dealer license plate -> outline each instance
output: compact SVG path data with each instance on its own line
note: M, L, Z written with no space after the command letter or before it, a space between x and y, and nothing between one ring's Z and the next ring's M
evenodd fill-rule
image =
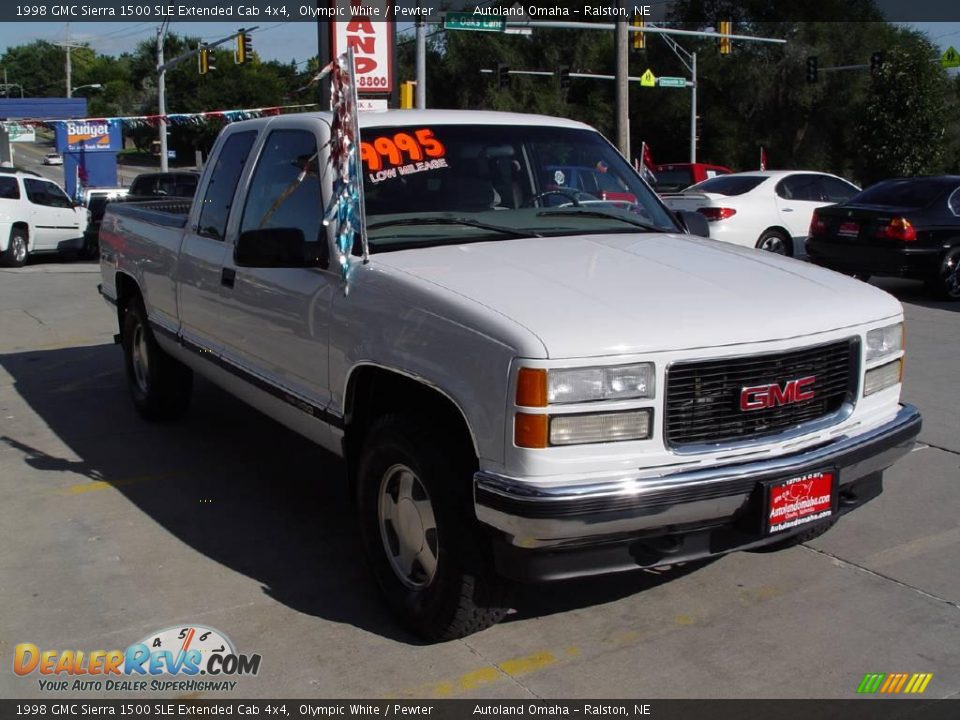
M834 471L819 471L770 483L767 487L766 518L767 533L776 533L792 529L802 525L826 519L834 514L836 506L836 480Z
M857 222L844 222L839 227L837 234L844 237L858 237L860 228Z

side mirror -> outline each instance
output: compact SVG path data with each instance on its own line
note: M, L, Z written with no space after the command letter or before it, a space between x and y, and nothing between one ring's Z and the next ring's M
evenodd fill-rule
M710 234L708 222L704 215L696 211L680 210L676 212L677 218L688 234L709 238Z
M240 267L288 268L297 267L328 267L329 253L325 239L311 242L306 241L302 230L298 228L263 228L245 232L240 235L237 241L234 253L235 264Z

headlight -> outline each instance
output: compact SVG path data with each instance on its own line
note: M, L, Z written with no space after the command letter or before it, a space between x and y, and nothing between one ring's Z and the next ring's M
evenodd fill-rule
M885 327L871 330L867 334L866 360L869 362L898 352L903 349L903 341L904 329L903 322Z
M902 373L902 359L898 359L894 361L869 370L865 373L863 395L865 397L895 385L901 381Z
M654 397L655 381L654 367L651 362L627 365L544 370L525 368L520 369L517 393L517 403L522 406L537 407L553 404L619 400Z

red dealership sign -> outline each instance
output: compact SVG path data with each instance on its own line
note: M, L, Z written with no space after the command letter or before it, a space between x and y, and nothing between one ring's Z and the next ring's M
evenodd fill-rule
M385 20L388 8L387 0L356 0L344 7L340 19L330 22L332 54L335 58L351 48L354 52L357 90L360 95L387 94L392 92L394 84L393 47L395 22Z

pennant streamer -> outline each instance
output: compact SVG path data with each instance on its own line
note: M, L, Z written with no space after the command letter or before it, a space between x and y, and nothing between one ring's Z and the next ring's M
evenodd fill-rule
M354 66L353 51L351 47L318 74L318 78L331 74L331 107L333 114L329 158L333 171L333 186L330 201L325 210L324 225L335 224L335 233L337 258L344 281L348 281L352 268L350 260L356 238L360 239L363 261L368 262L368 253L364 217L362 179L359 166L359 132L356 85L354 81ZM350 286L345 283L345 294Z
M278 115L288 112L318 107L316 103L293 105L211 111L195 113L177 113L130 116L78 118L63 119L43 118L22 119L16 122L31 127L46 127L53 130L57 124L62 122L87 123L120 122L127 128L148 127L157 127L163 118L167 125L180 126L201 126L211 123L228 123L268 116Z

